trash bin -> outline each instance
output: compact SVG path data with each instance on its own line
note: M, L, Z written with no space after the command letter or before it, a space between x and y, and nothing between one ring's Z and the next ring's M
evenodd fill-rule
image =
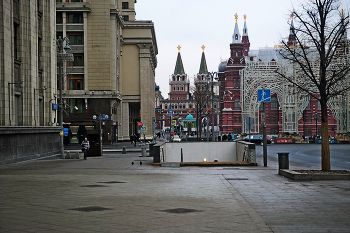
M287 152L280 152L282 153L278 153L277 152L278 156L279 169L289 169L289 153Z
M157 143L150 143L149 146L149 156L152 157L154 156L153 150L154 152L154 145Z

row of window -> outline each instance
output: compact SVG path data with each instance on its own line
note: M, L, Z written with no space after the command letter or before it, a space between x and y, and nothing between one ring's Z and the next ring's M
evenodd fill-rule
M183 90L187 91L186 85L184 88L184 85L173 85L173 91L185 91Z
M182 100L186 100L186 97L183 97ZM175 100L173 96L171 99L171 100ZM177 100L180 100L180 97L177 97Z
M67 12L66 15L66 22L67 24L78 23L83 23L83 13L77 12ZM56 24L61 24L63 23L63 19L62 12L57 12L56 15Z

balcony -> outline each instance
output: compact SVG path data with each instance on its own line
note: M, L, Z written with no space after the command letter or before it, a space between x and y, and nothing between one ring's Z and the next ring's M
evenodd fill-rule
M71 74L84 74L84 66L72 66L68 68L68 72Z
M80 24L66 24L66 31L84 31L84 24L82 23L78 23Z

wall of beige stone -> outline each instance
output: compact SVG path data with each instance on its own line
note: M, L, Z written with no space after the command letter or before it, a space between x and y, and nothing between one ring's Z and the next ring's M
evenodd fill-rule
M110 1L89 1L92 12L89 13L88 18L89 22L87 25L87 48L90 59L87 61L88 65L89 82L88 87L89 90L111 90L111 74L110 70L111 64L111 31L110 33L111 26L110 13L109 15L110 7Z

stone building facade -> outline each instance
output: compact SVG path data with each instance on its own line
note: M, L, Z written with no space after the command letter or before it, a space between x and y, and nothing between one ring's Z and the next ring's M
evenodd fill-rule
M55 111L51 109L50 105L56 93L56 44L54 40L55 30L55 0L2 0L0 7L0 96L0 163L10 163L29 159L56 155L59 151L59 127L53 127L51 123L55 118Z
M153 22L149 21L135 21L135 0L122 1L118 0L106 1L93 0L69 1L57 1L57 36L65 37L69 39L74 57L74 62L67 63L63 88L65 108L64 117L64 127L69 129L69 136L65 137L65 143L80 143L85 136L89 134L89 130L99 129L100 121L92 119L94 115L98 117L107 115L108 119L101 124L103 142L110 144L130 139L130 135L139 132L138 122L142 121L145 126L151 127L154 114L154 93L157 47ZM146 135L149 139L153 134L149 130Z

